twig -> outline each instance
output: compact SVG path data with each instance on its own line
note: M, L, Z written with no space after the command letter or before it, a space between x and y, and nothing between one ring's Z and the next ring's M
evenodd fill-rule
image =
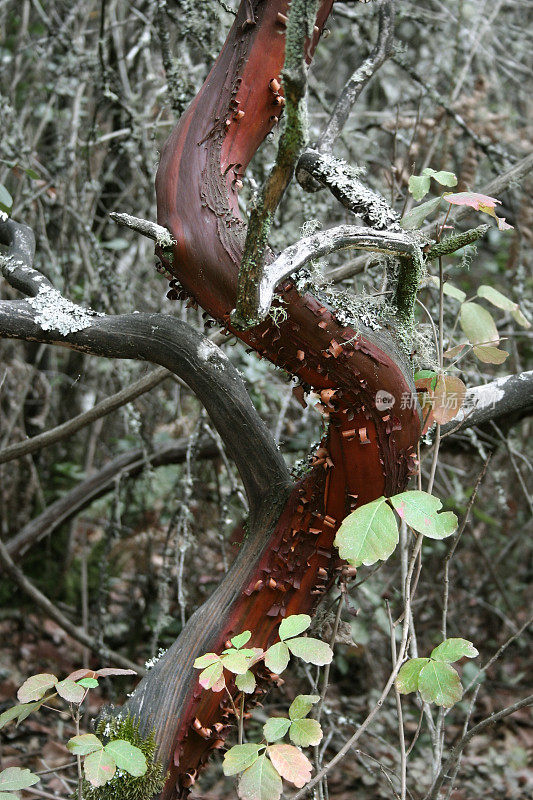
M345 125L352 109L365 87L390 55L394 33L395 11L394 0L380 3L379 12L379 27L375 47L369 56L351 76L345 85L336 103L330 118L318 141L316 149L322 153L330 151Z
M109 215L116 223L129 228L142 235L155 241L162 248L170 247L176 243L168 229L152 221L132 216L126 213L112 212Z
M465 694L475 685L479 683L480 676L484 674L499 658L503 653L514 641L518 639L525 630L533 624L533 614L521 627L500 646L496 652L479 671L475 678L465 687L464 694Z
M479 473L460 525L457 532L454 536L450 547L444 561L444 583L443 600L442 623L442 635L444 641L447 637L447 619L449 592L449 565L455 551L465 529L480 486L483 480L492 456L491 452L485 461L481 470Z
M406 796L407 758L405 742L405 736L401 698L400 693L395 685L395 696L398 719L398 733L400 749L400 767L401 789L401 800L405 800ZM396 648L395 627L393 622L389 604L386 600L386 608L389 622L391 655L393 666L396 667L397 657Z
M337 227L305 237L287 248L270 264L264 267L258 281L249 292L247 307L253 315L255 322L265 319L268 314L276 286L287 277L304 266L310 261L340 250L349 248L362 249L366 251L392 253L399 256L405 263L418 263L421 258L418 240L410 232L382 230L346 225L342 225ZM396 294L396 305L401 297L402 312L408 315L410 300L415 301L409 294L408 287L418 287L418 282L410 280L411 271L405 266L401 269Z
M437 800L442 785L447 775L454 767L458 760L460 755L463 750L471 740L475 736L487 727L495 723L522 708L533 704L533 694L532 694L519 701L491 715L480 722L468 731L452 749L450 755L440 771L430 790L425 796L424 800Z
M405 656L408 644L409 632L409 614L411 607L411 594L410 587L414 569L420 550L423 537L419 536L413 552L406 577L406 592L405 609L400 646L396 663L377 701L368 715L355 732L345 743L336 754L312 779L305 787L291 797L290 800L300 800L305 797L310 790L338 763L346 756L379 713L393 685Z
M56 443L72 435L79 430L128 403L155 387L168 377L172 375L167 369L160 367L136 381L129 386L106 398L88 411L80 414L64 423L24 441L13 444L0 451L0 464L5 463Z

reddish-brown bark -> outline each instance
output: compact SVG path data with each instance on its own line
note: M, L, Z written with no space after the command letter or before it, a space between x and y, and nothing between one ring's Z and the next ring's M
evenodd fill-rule
M172 291L191 298L259 354L296 376L302 383L322 393L323 408L330 422L311 470L267 518L253 523L251 535L243 542L238 562L220 587L212 604L197 612L174 647L144 681L128 707L140 715L146 728L154 724L163 761L170 764L171 775L162 797L170 798L187 791L210 750L221 745L231 714L223 694L202 691L192 666L195 656L208 650L221 650L228 637L248 628L253 634L250 645L265 647L275 640L278 624L284 615L312 611L324 590L333 582L339 562L332 542L340 522L353 507L403 489L413 467L420 426L417 410L401 407L400 398L413 390L410 367L389 332L347 328L336 319L335 310L309 294L300 295L290 279L278 291L288 318L276 325L271 319L245 332L232 329L228 317L235 304L238 271L246 232L237 205L238 182L247 164L281 112L270 82L279 78L284 58L284 28L277 15L287 13L287 0L254 1L255 26L245 24L249 4L243 2L224 47L202 89L165 144L157 176L158 222L169 229L176 240L172 262L164 261L180 283ZM391 393L397 401L392 412L376 409L375 394L380 389ZM332 0L322 0L317 25L321 28L331 10ZM317 32L309 46L309 58L318 38Z

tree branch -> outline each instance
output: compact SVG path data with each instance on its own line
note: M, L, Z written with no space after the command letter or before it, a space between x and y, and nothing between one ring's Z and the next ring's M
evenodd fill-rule
M508 418L516 413L522 417L533 410L533 370L514 375L510 375L499 378L487 384L472 388L467 391L464 403L458 414L451 422L441 426L441 435L453 433L459 433L468 428L481 425L487 422L496 420L503 417Z
M106 398L87 411L80 414L64 423L31 438L11 445L0 451L0 464L5 463L54 444L75 433L79 430L128 403L154 388L171 375L167 369L161 367L144 376L129 386Z
M98 471L91 475L46 508L26 525L5 544L11 557L24 555L34 543L47 536L96 500L114 488L117 478L121 479L132 478L148 467L156 467L179 463L185 459L187 453L188 439L182 439L163 446L147 457L142 448L135 448L119 455ZM219 451L215 443L210 438L198 443L197 458L209 458L217 455Z
M280 98L280 112L286 102L285 126L279 142L276 161L267 179L250 217L242 259L239 270L236 307L232 313L232 321L235 326L243 329L257 324L255 301L255 292L261 276L268 236L275 211L293 175L296 161L307 140L307 112L305 100L307 76L305 45L307 37L312 33L318 5L317 0L292 0L287 23L284 67L282 73L284 97L278 94L280 86L274 78L270 83L271 92Z
M291 485L288 470L268 430L252 404L241 377L222 351L211 341L183 322L167 315L135 313L108 317L80 307L63 298L46 278L12 253L21 226L10 220L0 224L2 240L11 242L10 253L4 260L2 271L9 283L30 296L30 300L0 301L0 334L6 337L61 345L100 356L146 360L163 366L183 378L203 403L240 473L248 498L252 516L261 511L261 505Z
M443 783L447 775L454 767L464 749L471 740L475 736L487 727L495 723L522 708L533 704L533 693L525 698L491 715L480 722L468 731L453 748L447 760L441 769L433 785L424 800L435 800L438 796Z
M375 46L369 57L363 63L352 75L345 85L336 103L330 118L317 143L316 148L320 153L331 151L336 140L344 127L353 107L364 89L391 53L394 32L395 12L394 0L387 0L379 5L379 25L377 38Z
M358 179L359 171L342 160L327 154L322 154L315 150L308 149L300 158L296 170L296 178L304 189L309 190L309 186L316 187L317 183L329 189L332 194L340 201L343 206L362 218L364 222L373 228L381 230L389 229L394 230L400 230L398 214L393 210L382 196L370 189Z
M419 282L412 273L421 261L420 247L417 236L404 231L379 231L368 228L343 225L305 237L284 250L275 261L263 268L261 278L255 290L254 314L258 321L265 319L268 314L276 286L285 278L300 269L311 260L322 257L338 250L350 248L376 252L391 253L402 259L404 263L415 264L413 269L404 268L405 278L401 275L398 281L398 297L402 298L401 304L407 316L414 300L408 291L409 286L415 293Z

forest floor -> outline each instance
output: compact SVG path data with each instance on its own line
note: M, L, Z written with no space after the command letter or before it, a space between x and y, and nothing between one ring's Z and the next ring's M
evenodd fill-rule
M522 709L496 727L488 729L473 741L463 757L460 772L448 800L524 800L533 796L533 719L530 709ZM69 798L76 787L76 767L64 744L76 731L68 714L42 709L17 726L11 725L2 730L0 769L20 765L42 774L39 785L22 793L24 798L56 797ZM79 667L82 655L79 648L54 622L41 620L38 614L16 612L12 615L4 613L0 626L2 653L0 668L0 711L6 710L16 699L16 690L30 674L47 671L62 677ZM397 753L390 744L395 723L395 706L391 703L386 705L371 732L361 743L361 751L350 753L329 777L329 797L333 800L385 800L396 796L390 783L391 775L398 770ZM359 692L359 683L335 668L328 695L330 713L325 726L330 725L331 734L325 758L331 758L353 730L352 720L362 720L370 700ZM507 685L481 694L473 722L523 697L529 664L515 660ZM105 702L121 703L134 684L125 679L103 679L99 688L90 692L82 724L84 730L90 730L90 721ZM288 699L301 691L306 677L290 674L282 688L267 698L264 708L254 713L250 734L269 716L284 708ZM209 765L191 795L208 800L227 798L231 780L222 775L220 760ZM408 785L418 787L407 794L413 800L422 798L430 776L426 743L421 739L410 758L408 769ZM341 663L350 663L350 670L368 671L364 649L340 645ZM447 736L454 738L460 735L460 725L450 725ZM414 736L416 719L406 721L407 735Z

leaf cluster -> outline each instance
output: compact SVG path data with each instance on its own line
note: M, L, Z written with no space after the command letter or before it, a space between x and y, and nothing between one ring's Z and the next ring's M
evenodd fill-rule
M383 496L358 508L345 518L338 531L334 543L339 550L340 557L353 566L371 565L380 560L387 560L394 551L399 541L398 523L392 509L414 530L428 538L443 539L451 535L457 527L457 516L452 512L439 512L442 507L441 500L423 491L412 490L397 494L388 499Z
M263 659L266 667L273 673L279 675L285 670L289 662L291 654L308 663L320 666L330 663L333 657L333 652L328 644L316 638L298 635L307 630L312 622L308 614L290 615L280 623L278 632L280 640L265 651L259 647L247 648L242 647L251 639L251 631L245 631L230 639L231 647L226 648L221 655L211 652L198 657L194 663L194 667L201 670L199 681L203 688L218 692L223 690L226 686L225 670L235 675L235 686L244 693L253 693L256 685L255 677L250 668Z
M451 707L461 699L463 694L462 686L458 673L450 664L464 657L475 658L479 653L470 641L462 638L449 638L433 649L429 657L410 659L403 664L396 678L395 683L397 689L400 694L407 694L412 692L419 691L423 702L432 702L439 706Z
M316 746L322 739L322 730L317 720L306 718L312 707L320 698L316 695L298 695L289 707L289 718L269 718L263 727L264 743L250 743L233 746L225 755L223 765L224 774L228 776L239 774L238 794L241 800L279 800L282 790L282 777L300 788L310 780L312 767L310 762L297 746ZM288 733L293 744L277 743Z

